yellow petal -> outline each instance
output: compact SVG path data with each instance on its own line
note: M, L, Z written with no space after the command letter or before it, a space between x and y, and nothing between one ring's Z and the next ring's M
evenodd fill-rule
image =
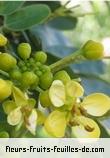
M100 136L100 129L96 122L93 120L89 118L83 116L79 116L78 119L79 119L79 123L81 120L82 124L80 123L80 125L74 126L72 128L72 137L81 138L99 138ZM89 130L85 129L84 124L88 126L94 130L91 131L87 131Z
M73 97L79 97L83 96L84 92L84 91L83 87L77 82L72 80L70 81L66 84L66 91L68 96Z
M63 85L62 81L58 80L57 80L53 81L53 82L49 90L49 96L52 103L55 107L60 107L64 105L66 99L65 88L64 83Z
M34 135L35 135L37 123L37 111L34 109L33 109L28 119L28 123L26 125L27 129Z
M104 94L102 93L96 93L92 94L86 97L85 98L82 103L83 104L81 104L84 109L87 110L87 113L93 116L101 116L105 114L109 109L110 111L110 98Z
M15 109L11 112L10 112L7 118L7 122L11 125L14 126L18 124L19 124L22 119L22 114L20 108L20 107Z
M24 106L28 104L27 98L26 97L24 93L18 88L14 86L13 89L13 95L15 102L17 106Z
M55 137L63 137L65 133L66 125L66 119L65 114L66 113L62 112L56 110L52 112L47 118L45 122L44 126L47 132L51 135Z

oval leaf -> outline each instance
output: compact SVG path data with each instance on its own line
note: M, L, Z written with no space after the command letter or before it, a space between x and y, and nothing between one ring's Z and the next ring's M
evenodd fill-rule
M52 20L49 22L49 26L50 26L56 29L63 30L70 30L75 28L77 23L77 18L72 17L68 16L63 17L61 16L62 17L57 17Z
M11 1L11 4L10 1L1 1L0 4L0 15L5 15L13 13L13 12L23 5L24 2L22 1Z
M5 17L5 23L6 27L8 27L10 29L18 31L18 30L22 30L27 29L32 26L37 25L43 22L47 19L50 14L50 12L51 12L49 7L46 5L41 4L37 5L33 5L25 7L14 13Z

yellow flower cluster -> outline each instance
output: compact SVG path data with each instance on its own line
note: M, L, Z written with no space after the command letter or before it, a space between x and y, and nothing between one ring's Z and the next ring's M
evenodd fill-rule
M102 93L94 93L86 97L85 97L82 102L80 98L84 95L84 90L82 86L77 82L73 80L68 81L64 86L64 83L60 80L54 80L49 90L49 98L51 102L55 109L48 117L45 123L45 128L48 132L50 134L53 136L58 137L62 137L65 135L66 123L70 123L72 127L72 137L85 138L96 138L100 137L100 129L98 125L93 119L87 117L93 116L97 117L102 116L107 112L110 110L110 98L106 95ZM68 109L63 107L67 106L67 102L68 98L71 98L72 102L68 102L69 104L73 103L72 104ZM73 112L72 113L71 115L68 111L69 111ZM69 116L67 115L70 114Z

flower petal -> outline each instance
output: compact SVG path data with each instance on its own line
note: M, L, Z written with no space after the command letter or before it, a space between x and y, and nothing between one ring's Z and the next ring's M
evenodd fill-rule
M104 94L102 93L95 93L93 94L92 94L88 96L83 100L82 104L81 104L84 109L87 110L87 113L93 116L101 116L105 114L109 109L110 111L110 98Z
M83 116L79 116L78 118L80 123L80 119L82 123L82 124L78 125L72 127L72 137L81 138L99 138L100 136L100 129L95 121L89 118ZM86 130L86 129L83 124L83 122L84 124L89 126L89 127L94 129L91 131Z
M66 113L62 112L56 110L52 112L47 118L44 124L44 126L47 132L51 135L55 137L63 137L65 133L66 125L66 119L65 114Z
M20 109L20 108L21 107L17 108L10 112L7 118L7 122L11 125L14 126L18 124L19 124L22 119L22 113Z
M24 106L28 104L27 99L24 93L18 88L14 86L13 89L13 95L15 102L17 106Z
M77 82L73 80L69 81L66 85L66 91L68 96L73 97L79 97L83 96L84 92L84 90L82 86Z
M37 123L37 112L34 108L29 116L28 121L28 123L26 125L27 129L34 135L35 135Z
M63 85L62 81L58 80L57 80L53 81L53 82L49 90L49 96L52 103L55 107L60 107L64 105L66 99L65 88L64 83Z

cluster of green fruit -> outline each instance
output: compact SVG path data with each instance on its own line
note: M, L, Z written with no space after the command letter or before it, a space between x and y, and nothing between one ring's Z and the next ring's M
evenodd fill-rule
M51 73L51 67L46 64L47 59L47 55L44 51L39 51L32 54L31 46L27 43L22 43L18 45L17 49L18 61L15 57L8 53L0 53L0 70L5 71L9 75L9 80L0 79L0 99L4 112L7 116L7 120L8 124L12 126L16 126L17 132L23 128L28 129L33 135L37 135L37 137L65 137L65 134L68 127L71 127L71 137L79 137L83 138L85 137L89 138L100 137L100 129L95 121L87 117L86 118L87 114L94 116L101 116L105 114L110 108L110 98L103 94L99 93L95 93L85 97L83 101L79 97L83 97L84 91L83 87L79 83L74 80L70 78L69 74L64 70L61 70L55 73ZM88 41L79 51L83 58L90 60L95 60L103 58L103 47L100 43L92 41ZM40 89L37 101L39 101L39 105L34 98L29 98L26 90L36 93L32 90L37 88L36 87ZM7 45L7 38L0 34L0 47ZM7 137L10 135L5 131L0 132L0 137ZM42 109L38 107L41 106L49 110L48 116ZM67 63L69 58L67 56ZM61 61L57 64L61 64Z

